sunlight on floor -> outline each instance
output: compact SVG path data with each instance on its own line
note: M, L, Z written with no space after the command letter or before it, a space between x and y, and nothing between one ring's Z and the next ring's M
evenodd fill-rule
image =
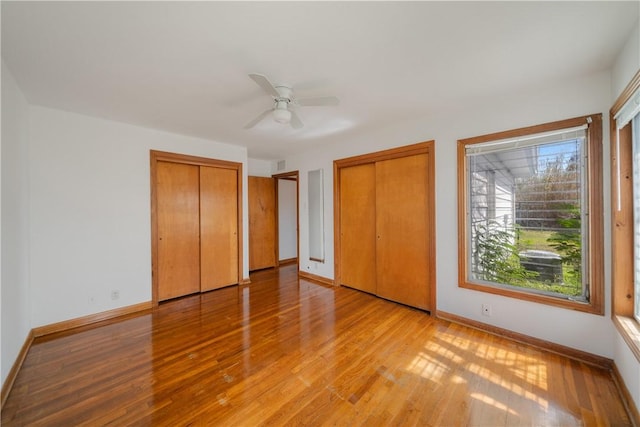
M408 367L407 370L412 373L422 376L422 377L433 381L439 383L444 374L451 369L444 363L442 363L425 353L420 352L413 360Z
M442 345L435 341L429 341L426 346L424 351L419 352L411 362L407 368L409 372L416 374L433 381L439 383L441 379L447 372L451 370L451 365L456 364L461 364L464 360L454 351ZM452 342L454 338L443 334L443 340L447 343L450 338ZM451 345L456 346L456 344L451 343Z
M540 396L540 392L548 391L547 367L534 357L528 357L503 347L488 345L470 346L471 341L452 334L444 334L438 335L438 340L429 341L423 350L416 355L407 367L407 371L440 384L448 375L458 370L458 374L451 375L450 382L458 384L469 384L475 376L495 386L481 392L472 390L470 394L472 399L515 416L519 415L510 403L518 403L518 407L534 404L543 411L547 411L551 405L548 400Z
M504 404L484 394L478 393L471 393L470 395L472 399L476 399L482 403L488 405L512 415L518 415L518 413L514 411L510 408Z

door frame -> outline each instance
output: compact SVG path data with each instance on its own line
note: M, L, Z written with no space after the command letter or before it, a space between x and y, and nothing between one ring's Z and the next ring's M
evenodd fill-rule
M431 140L414 144L337 160L334 160L333 192L334 198L334 283L339 286L341 282L340 261L341 254L340 205L340 169L348 167L421 154L428 154L428 184L427 193L428 231L431 238L428 243L430 256L429 262L430 306L429 313L436 314L436 257L435 199L435 155L434 151L435 141Z
M228 169L234 169L237 173L237 217L238 261L238 278L239 284L247 281L243 277L243 235L242 204L242 163L208 158L154 150L150 150L150 181L151 215L151 255L152 295L152 307L159 306L158 295L158 229L157 206L157 165L160 161L198 166L205 166Z
M296 182L296 198L295 202L296 206L296 263L299 267L300 258L299 237L299 170L287 172L271 175L274 179L275 191L275 239L276 261L276 267L279 267L280 263L279 256L279 203L278 182L280 179L294 181Z

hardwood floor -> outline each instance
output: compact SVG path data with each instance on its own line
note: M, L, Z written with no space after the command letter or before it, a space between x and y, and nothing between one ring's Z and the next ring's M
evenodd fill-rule
M35 339L1 414L3 426L42 425L68 426L87 425L218 425L231 426L276 425L356 425L505 426L518 425L551 426L603 425L618 426L631 425L609 371L432 317L427 314L350 289L321 285L297 278L296 265L254 273L251 285L227 288L164 303L153 312Z

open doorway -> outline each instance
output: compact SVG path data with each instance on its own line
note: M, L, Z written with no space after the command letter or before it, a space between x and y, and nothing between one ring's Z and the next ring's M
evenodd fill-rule
M283 265L287 264L298 263L299 245L298 229L299 231L298 198L299 191L298 184L298 171L292 171L273 175L275 182L276 204L276 245L277 265Z

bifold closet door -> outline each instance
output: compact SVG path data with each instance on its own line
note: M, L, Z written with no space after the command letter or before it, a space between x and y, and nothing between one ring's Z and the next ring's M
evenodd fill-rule
M158 253L158 297L160 301L200 291L200 233L199 212L200 208L199 179L199 166L160 161L157 164L157 180L156 187L158 239L157 243Z
M237 170L204 166L200 166L200 269L201 273L200 284L200 291L207 291L238 283L238 225Z
M427 204L428 174L428 153L376 162L376 198L377 262L376 266L377 276L377 294L381 297L419 308L430 309L429 262L429 236Z
M370 293L376 294L376 218L375 214L376 204L376 170L375 163L370 163L342 168L340 172L340 269L341 284Z

